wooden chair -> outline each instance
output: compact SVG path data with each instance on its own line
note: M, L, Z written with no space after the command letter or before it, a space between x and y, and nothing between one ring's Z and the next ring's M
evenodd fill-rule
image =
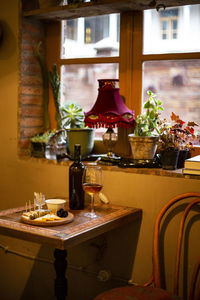
M186 220L191 209L196 205L198 206L197 215L198 219L200 216L200 193L186 193L177 196L170 200L163 208L158 215L156 219L154 227L153 254L153 274L151 278L147 283L142 286L128 286L116 288L110 290L102 293L96 296L94 300L162 300L172 300L179 299L179 280L180 270L181 252L181 248L183 248L183 238L185 234L185 229ZM165 290L165 285L162 280L162 261L160 253L161 249L161 244L160 242L163 217L166 217L166 214L171 207L178 202L182 201L187 202L186 206L181 217L178 234L177 243L174 276L173 294ZM200 281L197 287L198 277L200 274L200 257L194 269L193 277L192 277L189 298L189 300L200 300ZM199 246L199 240L197 240L197 246Z

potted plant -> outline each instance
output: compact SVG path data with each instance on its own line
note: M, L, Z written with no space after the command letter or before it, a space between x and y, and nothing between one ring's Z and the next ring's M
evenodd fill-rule
M148 91L148 100L144 104L143 109L144 107L145 112L137 116L134 131L134 133L128 135L130 144L131 144L132 155L134 159L144 160L149 159L153 159L155 155L159 136L158 122L160 118L160 111L163 111L162 102L156 99L156 95L150 91Z
M177 168L183 168L185 159L189 157L190 153L190 150L194 149L193 148L193 142L196 138L195 131L194 127L199 125L192 121L187 122L187 123L180 119L180 117L172 112L171 116L170 116L172 123L171 130L174 134L176 136L177 144L178 142L179 154L178 159Z
M165 119L159 121L159 133L160 131L158 146L158 152L159 152L161 156L161 160L162 168L164 169L173 170L177 168L178 157L179 153L179 139L178 137L172 129L172 125Z
M35 54L40 66L42 74L43 83L43 87L44 93L43 92L44 104L44 131L33 136L30 140L30 145L31 155L37 157L45 157L46 148L48 148L48 152L49 152L55 156L58 147L62 149L66 146L66 142L64 139L62 127L60 108L60 81L59 76L56 65L54 64L51 71L48 72L45 61L42 56L40 51L41 45L40 41L35 48ZM49 118L49 114L48 110L49 104L49 82L52 89L55 108L56 109L55 118L57 124L56 129L50 131Z
M56 110L55 115L55 119L57 124L57 128L58 130L62 128L61 112L60 109L60 87L61 85L59 75L58 73L56 64L54 64L52 68L52 71L49 71L48 76L49 74L49 81L52 89L54 102L55 110Z
M37 134L30 138L31 143L30 144L30 150L31 156L39 158L44 158L45 156L46 147L50 139L55 133L55 131L45 131L47 132Z
M83 158L89 155L91 152L94 146L94 129L85 127L84 120L85 116L82 108L78 105L74 103L68 103L61 108L62 121L62 125L65 130L66 128L67 136L67 148L69 153L73 158L74 152L74 145L76 144L80 144L81 146L81 155Z

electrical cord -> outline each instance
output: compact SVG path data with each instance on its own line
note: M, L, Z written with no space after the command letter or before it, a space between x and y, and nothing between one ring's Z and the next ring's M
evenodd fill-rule
M128 280L120 277L114 276L112 276L110 271L109 270L105 270L93 271L87 269L88 266L84 267L85 266L77 266L68 264L68 269L71 269L77 271L83 272L88 274L93 275L101 282L105 282L111 279L117 281L123 282L124 283L131 284L131 280ZM4 245L0 243L0 249L1 249L7 254L9 253L23 258L35 261L37 261L50 264L54 264L54 261L52 260L27 254L23 253L23 252L10 249L7 245Z

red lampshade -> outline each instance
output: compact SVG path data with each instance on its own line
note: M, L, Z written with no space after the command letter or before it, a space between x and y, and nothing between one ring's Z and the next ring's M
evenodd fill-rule
M119 79L99 79L99 87L98 91L99 91L97 99L94 105L91 110L85 113L85 125L92 128L96 127L97 128L102 127L111 128L118 127L129 128L134 127L135 120L134 115L134 111L127 108L122 99L119 93Z

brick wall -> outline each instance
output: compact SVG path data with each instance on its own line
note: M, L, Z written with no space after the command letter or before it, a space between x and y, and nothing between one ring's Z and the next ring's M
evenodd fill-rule
M28 148L29 142L30 137L44 130L44 120L43 113L44 115L43 100L43 87L41 71L40 66L36 57L35 58L34 50L35 46L42 40L41 53L44 54L45 52L45 34L44 27L40 21L30 19L23 18L21 25L21 34L20 43L21 49L20 66L20 77L19 100L19 153L24 152Z

